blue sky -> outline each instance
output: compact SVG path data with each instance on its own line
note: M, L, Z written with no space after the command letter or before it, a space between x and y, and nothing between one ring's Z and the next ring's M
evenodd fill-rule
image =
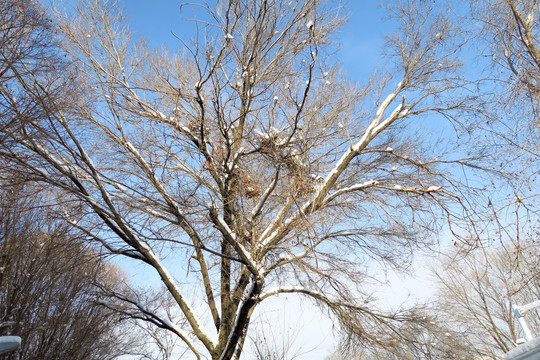
M383 20L385 12L378 0L366 0L356 1L352 0L343 4L345 13L349 14L349 22L339 31L340 48L339 59L352 78L359 81L365 81L375 68L384 42L384 37L391 27L388 21ZM159 46L164 43L171 49L177 48L181 44L174 34L185 40L196 34L194 22L190 21L193 12L186 6L180 10L180 0L123 0L132 28L137 35L143 35L153 46Z

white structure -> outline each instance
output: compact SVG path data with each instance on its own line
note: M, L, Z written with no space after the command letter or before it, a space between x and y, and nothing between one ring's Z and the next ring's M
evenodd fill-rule
M525 342L517 347L506 353L506 360L536 360L540 359L540 337L533 338L533 336L525 321L524 316L525 313L540 306L540 300L521 306L513 305L514 315L518 321L525 335Z
M22 339L18 336L0 336L0 354L4 354L17 349L20 347Z

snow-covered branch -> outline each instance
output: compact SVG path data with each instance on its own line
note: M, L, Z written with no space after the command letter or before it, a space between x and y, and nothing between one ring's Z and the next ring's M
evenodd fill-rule
M400 118L404 117L408 114L408 110L403 108L405 100L403 96L402 101L394 110L390 116L383 121L380 121L386 109L396 97L403 87L401 81L396 88L395 92L391 93L379 107L378 112L378 116L370 122L359 140L346 149L331 171L328 172L322 183L315 188L315 192L311 200L307 202L298 210L288 218L283 220L274 221L272 226L268 226L261 237L263 240L263 246L267 247L272 245L288 232L291 225L301 218L305 217L319 209L324 205L326 197L342 173L346 170L353 159L361 153L378 134L388 127L395 121Z
M239 242L236 235L230 228L226 223L222 216L218 214L218 213L214 205L211 205L210 210L210 215L214 223L218 229L229 243L238 253L240 257L248 267L253 274L257 276L261 276L261 270L255 261L251 256L247 249Z
M344 194L361 190L365 190L365 189L374 187L378 187L379 183L379 182L374 180L370 180L360 184L356 184L345 188L341 188L330 194L327 197L324 201L324 205L330 202L337 197L338 197Z

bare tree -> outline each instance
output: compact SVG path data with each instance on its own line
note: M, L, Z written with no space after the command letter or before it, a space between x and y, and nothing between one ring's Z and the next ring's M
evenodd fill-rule
M87 246L84 241L67 227L44 214L37 201L28 198L26 192L20 187L1 188L0 212L0 335L19 335L22 339L22 346L18 351L1 356L2 359L112 359L126 352L128 336L123 335L118 315L99 305L98 288L94 285L96 281L104 282L110 285L119 280L115 268L102 263Z
M471 0L470 24L474 24L471 30L475 37L474 46L484 70L484 79L479 83L486 98L491 97L491 102L487 110L486 126L494 136L490 141L492 145L503 149L500 155L500 168L507 172L512 172L516 175L515 190L520 198L537 194L534 184L539 156L539 106L540 54L538 50L538 39L540 24L538 13L540 3L535 0L499 0L479 1Z
M462 334L462 338L468 341L472 353L493 358L500 356L517 346L516 340L524 335L514 318L512 304L521 305L534 301L539 289L539 275L537 261L537 251L534 244L523 244L519 247L501 248L492 250L480 249L464 258L452 257L444 261L436 270L439 287L440 287L436 310L449 328ZM527 323L535 333L539 334L540 318L534 313L527 318Z
M403 323L394 333L384 334L387 338L374 346L359 349L351 358L347 349L339 349L329 356L326 360L352 359L357 360L381 360L385 359L400 360L434 360L455 359L472 360L477 358L467 338L461 333L450 328L445 318L445 314L438 314L431 305L423 304L413 312L421 321Z
M261 314L252 320L252 325L254 329L248 336L250 353L246 356L259 360L293 360L306 355L315 350L315 348L308 348L301 346L305 344L305 337L301 336L306 329L301 327L292 327L288 318L282 317L278 320L283 323L278 323L275 315L272 312Z
M141 262L156 271L181 315L177 322L139 302L136 296L114 292L115 296L139 311L137 316L177 335L197 358L228 359L240 357L253 311L262 301L284 292L309 297L338 320L349 340L380 343L377 333L396 330L409 315L378 312L365 288L368 264L376 261L386 266L404 266L415 247L432 243L443 219L456 226L469 216L466 205L472 204L471 190L454 175L455 169L477 164L469 155L461 156L457 151L472 129L464 115L475 103L463 90L467 84L460 76L459 31L429 2L409 1L391 10L399 28L386 45L389 64L376 80L364 87L350 83L332 58L334 33L342 22L340 5L321 1L229 0L193 8L200 22L199 39L174 54L133 41L116 1L82 1L71 14L58 11L55 21L66 63L61 72L44 73L18 52L3 51L3 60L14 64L6 68L7 79L0 90L3 97L2 137L6 140L0 154L12 171L65 192L65 201L57 205L66 220L102 246L103 251ZM441 138L426 129L433 120L450 129ZM39 104L40 113L30 117L27 104ZM190 297L195 282L199 295Z
M472 7L472 14L479 23L483 32L482 36L489 44L488 53L496 71L496 77L510 93L510 97L520 101L524 98L528 98L529 102L535 109L538 105L540 84L540 53L537 42L540 26L540 21L537 16L540 4L537 0L491 0L489 1L471 1Z

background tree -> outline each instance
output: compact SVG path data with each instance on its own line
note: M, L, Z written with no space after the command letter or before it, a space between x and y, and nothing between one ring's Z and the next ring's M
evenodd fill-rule
M415 309L415 314L421 321L404 323L392 333L380 334L388 338L378 346L361 348L351 359L347 351L339 349L329 356L326 360L352 359L357 360L381 360L385 359L394 360L433 360L454 359L473 360L477 359L475 353L471 351L471 346L464 334L452 330L448 325L445 319L445 314L438 314L431 306L424 304Z
M500 0L478 1L472 0L469 16L473 25L470 30L474 37L474 52L478 55L480 67L476 69L482 79L479 84L485 98L490 100L484 113L486 126L493 136L487 140L491 146L500 148L499 166L502 171L513 175L513 190L519 199L530 199L533 204L538 193L536 185L539 161L539 118L538 107L539 103L540 55L538 48L538 39L540 28L538 16L540 4L537 0ZM537 212L534 206L529 208Z
M389 314L378 311L365 285L373 262L401 268L415 249L433 242L442 218L457 227L472 214L465 205L473 205L472 190L452 173L469 165L478 167L482 159L473 156L474 149L458 153L473 129L465 115L475 105L460 74L459 33L433 4L412 0L392 9L399 31L387 41L388 69L366 87L349 83L332 57L333 34L342 22L339 5L322 1L240 0L217 1L214 7L202 5L201 37L182 52L170 53L133 41L116 1L83 0L73 13L58 12L54 20L61 49L53 47L53 66L45 70L17 47L8 47L2 52L6 76L1 88L3 147L0 154L9 168L26 178L62 190L65 201L55 204L65 219L110 254L121 255L144 264L157 273L180 315L177 322L139 302L131 293L111 293L139 312L131 314L177 335L197 358L239 359L253 313L259 303L280 293L296 293L317 303L339 321L349 343L380 344L377 334L396 330L411 318L408 313ZM33 32L20 34L21 45L33 44L36 37ZM429 131L435 122L450 132Z
M252 351L245 356L258 360L278 360L283 359L294 360L314 352L316 348L305 348L304 328L291 326L287 318L280 318L281 324L276 321L275 314L270 313L262 313L257 319L253 319L252 324L254 328L248 336L249 348ZM306 328L311 325L309 323Z
M472 353L492 358L502 355L517 346L516 339L525 337L513 314L512 305L524 305L535 300L540 288L537 255L537 249L534 243L522 243L520 247L503 247L496 249L479 249L465 257L455 256L449 257L436 268L437 279L440 288L435 309L447 328L460 334L462 339L466 340ZM534 334L540 335L540 319L535 310L526 315L526 321Z
M477 44L488 65L484 70L487 78L482 81L482 89L487 97L492 97L486 123L493 136L489 143L502 149L499 168L513 176L512 189L506 194L496 197L488 203L493 213L484 235L490 245L485 253L479 250L467 258L449 260L438 273L439 282L442 286L440 303L444 305L441 311L450 319L450 327L461 330L472 340L471 345L476 353L488 356L501 355L516 346L516 338L523 337L511 311L511 303L522 304L535 300L538 293L538 248L536 241L538 234L538 190L537 181L539 158L539 106L540 55L538 48L540 25L538 14L540 3L535 0L492 0L486 1L470 1L471 16L474 22ZM538 335L538 313L532 313L526 318ZM494 239L501 243L493 249Z
M514 99L518 103L525 98L529 100L524 103L532 105L535 110L536 121L538 121L536 109L538 105L540 84L540 50L538 46L538 40L540 25L540 21L537 16L540 4L537 0L492 0L488 1L471 1L472 7L471 12L482 28L482 38L488 41L489 46L486 50L495 71L495 77L504 87L509 95L506 99Z
M0 194L0 335L16 335L22 337L22 345L19 351L0 356L4 359L112 359L126 352L129 338L121 332L118 315L97 304L99 297L96 281L112 284L118 281L119 275L114 267L104 264L86 244L84 238L53 218L46 216L33 198L37 194L19 187L2 187Z

